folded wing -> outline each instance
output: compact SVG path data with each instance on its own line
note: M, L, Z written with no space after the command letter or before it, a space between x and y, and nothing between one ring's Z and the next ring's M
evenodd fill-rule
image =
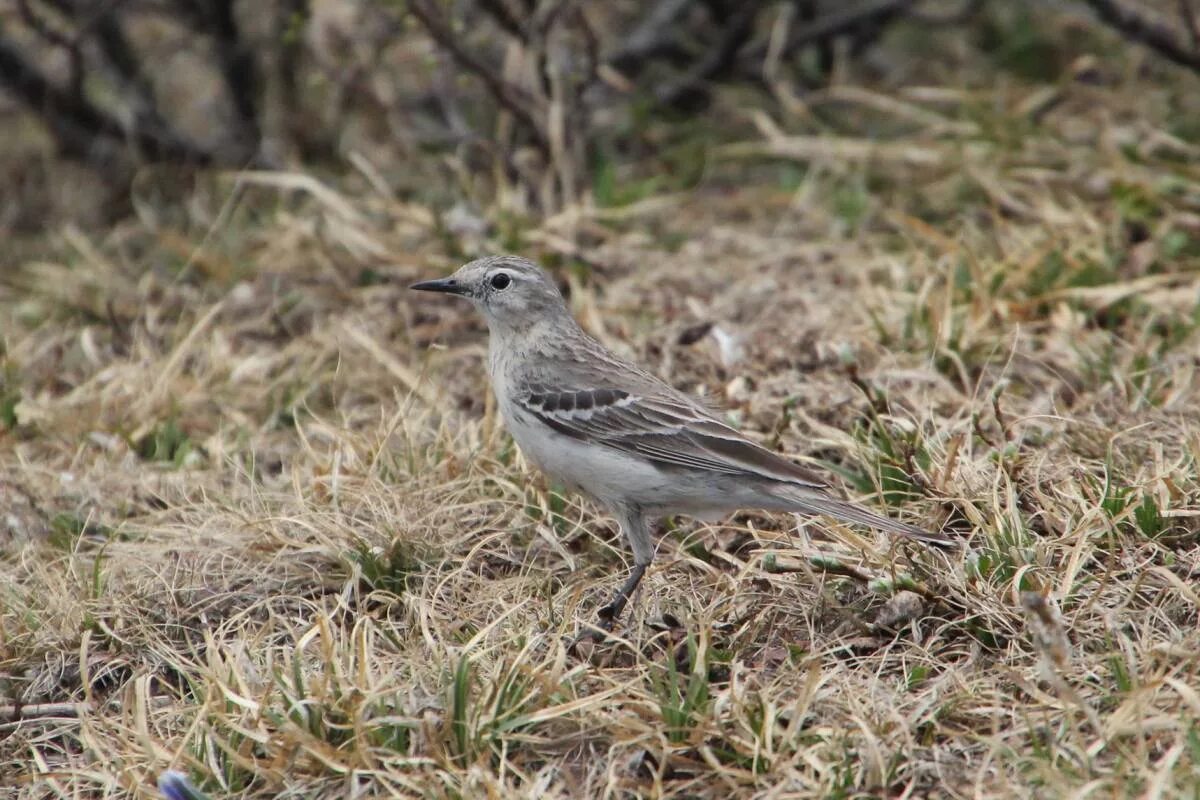
M818 489L827 486L818 476L747 439L735 430L712 417L697 404L660 394L641 396L632 391L604 387L568 389L533 384L517 401L524 410L557 432L573 438L588 441L640 456L666 468L690 469L783 482Z

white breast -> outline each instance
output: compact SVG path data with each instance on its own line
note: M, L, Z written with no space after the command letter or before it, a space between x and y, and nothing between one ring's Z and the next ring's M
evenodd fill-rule
M618 502L642 502L646 494L654 495L662 489L666 477L659 469L644 461L600 445L591 445L556 432L520 409L501 400L499 406L506 425L525 457L553 480L589 495L608 506Z
M554 431L509 400L507 355L492 351L489 365L498 408L506 426L526 459L556 482L589 495L607 506L625 502L642 502L644 497L661 491L667 478L658 468L644 461L603 446L588 444Z

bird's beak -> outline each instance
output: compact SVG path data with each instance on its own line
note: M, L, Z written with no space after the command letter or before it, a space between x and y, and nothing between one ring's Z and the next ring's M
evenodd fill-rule
M453 278L440 279L425 281L413 284L408 288L415 290L447 293L461 295L467 294L469 290L465 285Z

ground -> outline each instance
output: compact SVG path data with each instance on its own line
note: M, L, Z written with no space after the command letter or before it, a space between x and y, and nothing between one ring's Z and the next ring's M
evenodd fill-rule
M687 189L577 206L546 219L451 217L352 182L332 187L306 174L216 176L199 185L185 221L149 206L111 231L60 230L47 250L15 256L0 284L4 369L0 384L0 784L8 797L152 797L155 774L176 767L217 797L751 797L1195 797L1200 791L1200 402L1200 144L1184 135L1162 71L1080 61L1051 86L1000 81L984 89L832 90L808 100L845 111L843 127L795 137L758 118L762 136L707 148L704 175ZM664 526L655 563L615 640L574 655L564 646L622 579L631 559L612 522L530 470L498 422L483 366L486 330L465 304L405 291L405 283L451 272L465 257L504 248L537 257L556 271L586 329L680 387L706 396L753 438L829 476L837 492L962 541L938 552L825 520L747 513L713 524L678 518ZM868 135L879 118L904 129L884 145Z

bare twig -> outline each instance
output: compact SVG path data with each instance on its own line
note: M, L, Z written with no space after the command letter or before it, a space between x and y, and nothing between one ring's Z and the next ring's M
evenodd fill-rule
M142 58L126 35L120 19L115 12L120 3L99 3L85 4L64 0L49 0L60 12L72 16L77 26L77 37L81 42L90 41L97 45L96 52L108 64L110 77L119 85L122 96L128 100L133 118L130 124L135 139L140 135L151 136L158 139L183 143L189 141L159 111L153 87L143 67Z
M685 104L704 90L704 84L728 71L736 61L737 54L749 38L753 30L753 23L759 9L757 4L748 2L735 10L725 25L721 39L710 49L705 57L695 64L676 80L663 86L657 93L658 100L665 105L676 106Z
M500 104L511 113L527 130L541 153L548 156L550 151L547 135L526 105L531 102L519 88L500 78L498 69L486 63L465 48L448 23L428 0L412 0L408 7L437 43L449 53L463 67L478 77Z
M245 156L257 157L261 136L261 131L258 119L258 75L253 50L243 41L233 9L233 0L214 0L211 4L210 19L212 36L220 65L221 72L239 120L241 140L239 144L245 148Z
M83 79L86 67L107 67L108 78L119 86L121 97L131 109L131 119L120 126L127 129L123 135L143 149L143 156L156 160L155 147L143 144L151 142L171 142L197 150L158 110L154 89L143 67L142 57L127 37L117 11L128 2L80 2L76 0L42 0L75 26L70 36L48 29L48 25L33 12L28 0L20 0L26 24L42 27L37 30L43 38L68 50L71 60L70 93L78 98L83 98ZM95 43L95 53L102 62L96 65L86 65L84 46L89 43ZM188 157L186 161L197 162L196 158Z
M93 20L94 39L99 46L99 50L121 81L123 87L132 97L139 118L149 124L167 126L158 111L153 89L143 70L141 61L125 34L118 19L106 8Z
M14 730L23 726L81 716L102 710L106 706L116 705L114 702L96 704L82 702L62 702L31 704L17 703L0 707L0 719L5 721L0 723L0 732ZM157 695L150 698L151 705L155 707L165 707L176 701L173 697L162 695Z
M83 58L79 35L70 35L55 29L53 25L36 13L30 5L28 0L18 0L17 5L21 18L33 32L47 42L65 51L69 61L69 92L76 97L81 97L83 92Z
M5 37L0 34L0 83L45 122L65 156L90 165L107 174L111 174L123 160L121 153L126 137L125 129L117 119L95 105L84 94L77 95L56 85ZM152 161L175 161L199 164L211 163L212 155L166 131L135 129L130 135L141 154Z
M279 89L285 131L291 145L298 150L302 159L326 160L334 156L334 148L327 130L311 125L305 114L304 94L300 81L302 64L305 52L305 41L299 33L310 21L312 14L309 0L280 0L277 10L279 37L279 52L275 62L275 79Z
M598 36L588 20L583 8L576 6L572 10L572 17L580 31L585 43L586 67L587 82L591 83L597 79L600 62L600 45Z
M1191 0L1179 0L1178 4L1181 16L1188 32L1193 50L1200 50L1200 23L1198 23L1195 12L1191 4Z
M1194 47L1188 48L1180 39L1176 33L1163 23L1143 15L1137 11L1124 5L1118 0L1086 0L1087 4L1095 11L1100 20L1119 31L1128 38L1139 42L1149 47L1160 55L1177 64L1200 72L1200 51ZM1194 34L1195 25L1191 26Z
M861 25L870 24L905 10L916 0L869 0L845 10L825 15L797 30L789 35L784 50L788 50L833 38L850 32ZM759 61L765 56L768 45L767 41L745 48L744 56L752 61Z
M253 50L244 42L233 8L233 0L209 0L199 3L188 0L176 0L175 4L182 18L196 31L210 37L217 57L218 67L239 123L235 143L240 152L236 158L258 160L262 135L258 118L259 92L258 70Z
M606 65L629 76L636 75L650 59L665 54L682 52L677 40L678 31L675 22L691 4L694 0L661 0L642 20L632 32L626 36L621 47L609 55Z
M528 34L525 28L514 15L504 0L479 0L479 6L504 30L522 42L528 42Z
M786 52L788 46L787 37L798 27L811 25L821 17L819 0L794 0L791 6L794 13L790 15L789 25L785 30L785 34L782 43L776 45L776 58ZM816 42L817 62L820 74L827 75L831 73L835 61L834 39L830 37Z
M925 26L951 26L965 24L984 6L984 0L963 0L962 5L956 9L942 13L922 9L918 6L910 10L909 13L913 20Z

